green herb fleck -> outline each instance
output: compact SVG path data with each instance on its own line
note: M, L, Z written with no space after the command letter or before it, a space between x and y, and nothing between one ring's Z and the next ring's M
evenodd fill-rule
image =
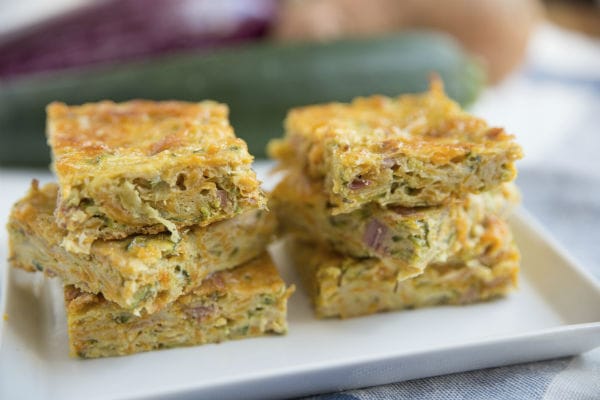
M482 160L481 156L479 155L475 155L477 156L469 156L469 161L476 164L481 162Z
M148 285L144 286L135 293L133 299L133 303L134 307L136 307L143 301L155 294L156 290L155 289L152 285Z
M135 247L145 247L146 245L146 241L143 237L139 236L135 236L127 246L126 249L128 251L132 250Z
M340 217L333 216L329 216L329 222L331 226L336 227L341 227L347 224L347 221Z
M190 276L187 270L182 268L180 265L176 265L175 270L175 271L183 276L187 280L191 279L190 278Z
M131 315L129 314L120 314L116 316L112 319L118 324L122 324L126 323L131 319Z
M270 305L275 304L275 300L273 296L268 294L264 294L266 295L261 295L261 299L262 303L266 305Z
M90 164L99 164L102 160L106 158L107 156L106 154L102 154L92 158L87 161L89 165Z
M203 207L199 209L202 216L202 219L205 220L209 218L210 216L210 212L207 207Z
M369 207L365 207L358 210L360 217L363 219L369 218L372 214L372 213Z

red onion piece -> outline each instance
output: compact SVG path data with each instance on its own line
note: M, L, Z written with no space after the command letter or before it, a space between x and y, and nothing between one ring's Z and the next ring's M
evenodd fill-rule
M354 190L356 190L364 188L368 186L372 183L370 180L360 178L356 178L348 185L349 189Z
M389 168L393 167L396 163L394 159L387 157L382 160L382 166L385 168Z
M226 191L221 189L216 190L216 194L219 199L221 208L225 208L227 205L228 195Z
M366 245L376 251L382 250L383 240L388 230L386 226L376 219L372 219L368 224L363 237L363 240Z
M212 305L208 306L202 306L190 307L185 309L185 313L189 316L198 321L201 321L206 318L215 313L216 309L216 305Z

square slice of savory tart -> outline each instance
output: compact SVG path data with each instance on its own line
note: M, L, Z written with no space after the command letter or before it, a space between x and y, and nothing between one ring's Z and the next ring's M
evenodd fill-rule
M97 240L92 244L89 254L72 253L59 246L67 232L56 224L53 212L58 190L57 184L48 184L40 188L35 180L29 193L14 205L8 223L10 253L9 260L13 266L32 271L42 271L48 275L58 275L67 284L72 284L86 292L103 294L105 298L134 313L153 313L195 287L212 272L230 268L247 261L261 254L272 239L276 225L275 216L261 209L249 210L232 218L203 227L199 226L182 229L180 241L174 243L167 232L150 235L135 235L123 239L107 240Z
M483 301L506 295L516 288L520 263L520 255L506 226L502 229L503 221L497 220L489 229L476 246L443 262L433 262L419 276L401 281L397 280L397 270L374 258L360 259L346 256L314 243L291 237L286 244L288 252L311 300L317 317L322 318L332 317L349 318L381 312L438 305L460 305ZM479 254L473 255L476 250Z
M71 285L65 286L64 293L71 355L86 358L91 358L126 355L150 350L221 342L227 340L254 337L271 333L284 334L287 330L287 300L295 288L286 286L267 252L258 257L233 269L214 273L199 286L156 313L150 315L138 316L105 299L102 295L83 292Z
M488 223L491 217L504 218L519 201L519 193L514 183L506 183L485 193L471 194L442 206L420 207L382 206L376 203L368 203L360 209L345 214L331 215L331 205L323 188L322 182L311 180L297 170L289 172L270 194L269 207L277 216L281 233L290 233L328 245L342 254L358 258L375 258L397 270L399 280L410 278L423 272L427 265L435 261L443 261L476 242L487 231L481 227Z
M310 178L323 180L334 214L353 211L370 202L401 205L407 207L439 205L454 197L461 197L465 194L484 192L512 179L516 176L515 161L522 157L522 150L513 137L500 128L490 127L486 122L463 111L459 105L446 96L440 81L434 81L429 92L392 98L377 96L356 99L349 103L332 103L302 107L290 110L285 121L285 138L273 140L269 145L269 154L280 162L280 168L301 168Z
M92 242L97 238L108 239L122 238L135 233L156 233L169 230L174 241L179 240L181 228L193 225L204 225L233 216L250 209L264 208L265 199L251 165L253 158L248 152L246 142L236 137L228 119L228 109L226 105L210 101L191 103L176 101L156 101L135 100L122 103L108 101L72 106L61 103L52 103L47 108L47 134L53 157L53 166L60 188L56 212L57 223L69 232L63 240L63 246L72 252L88 253Z

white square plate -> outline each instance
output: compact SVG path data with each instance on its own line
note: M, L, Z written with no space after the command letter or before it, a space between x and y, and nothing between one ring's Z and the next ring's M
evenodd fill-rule
M463 307L442 307L383 314L348 320L318 320L314 318L307 298L300 287L289 302L289 332L287 336L250 339L203 346L159 351L118 358L83 360L69 358L65 320L60 283L8 268L4 280L2 308L7 317L0 329L0 399L34 398L38 399L185 398L279 398L368 386L415 378L576 354L600 346L600 286L574 262L521 210L510 220L523 257L520 290L506 299ZM290 283L298 281L279 245L271 249L286 281ZM2 250L0 254L6 254L6 241L3 233ZM8 207L0 211L8 215Z

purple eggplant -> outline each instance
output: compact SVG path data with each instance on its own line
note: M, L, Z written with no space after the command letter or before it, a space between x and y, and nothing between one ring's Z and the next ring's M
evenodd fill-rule
M87 65L139 59L155 55L193 49L208 49L264 37L275 15L276 0L109 0L97 2L41 24L20 34L13 35L0 44L0 79L7 79L16 76L35 72L64 69Z

